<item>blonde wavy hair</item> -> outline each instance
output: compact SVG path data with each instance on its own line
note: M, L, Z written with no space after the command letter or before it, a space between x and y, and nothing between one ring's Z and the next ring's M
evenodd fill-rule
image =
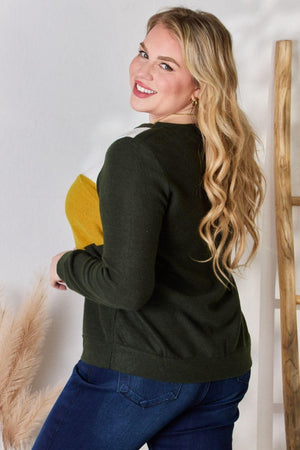
M256 223L256 219L264 197L264 177L256 161L257 153L256 143L257 138L245 115L238 105L237 96L238 78L232 50L232 40L229 32L217 17L209 13L178 7L166 9L152 16L147 23L147 33L157 24L162 24L178 38L182 48L186 66L200 87L199 101L195 108L197 123L202 135L205 149L205 170L203 185L211 205L210 209L199 224L199 233L208 246L210 253L214 272L221 282L227 281L232 284L230 275L237 269L248 264L255 256L259 243L259 231ZM239 263L246 249L248 234L252 239L252 247L244 264Z

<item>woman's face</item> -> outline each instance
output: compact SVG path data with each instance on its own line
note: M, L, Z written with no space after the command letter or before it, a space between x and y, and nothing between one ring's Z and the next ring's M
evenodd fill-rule
M161 118L173 113L178 113L182 114L191 112L192 100L198 97L199 91L193 78L184 63L181 46L177 38L162 24L156 24L146 36L145 40L140 44L139 53L131 62L129 70L130 74L131 96L130 103L133 109L141 112L145 112L149 113L149 118L152 123ZM193 119L187 115L182 117L181 122ZM178 122L178 117L173 116L173 121Z

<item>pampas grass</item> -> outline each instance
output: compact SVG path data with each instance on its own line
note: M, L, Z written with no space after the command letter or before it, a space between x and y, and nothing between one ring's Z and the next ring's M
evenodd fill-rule
M61 385L38 392L33 392L31 385L41 362L41 351L50 322L46 309L45 301L47 296L45 277L41 276L32 292L21 306L16 316L0 302L0 425L2 433L2 446L4 450L26 450L32 444L33 434L45 419L62 389Z

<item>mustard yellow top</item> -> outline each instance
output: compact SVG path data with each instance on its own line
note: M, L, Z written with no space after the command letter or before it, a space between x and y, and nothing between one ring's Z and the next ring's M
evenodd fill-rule
M65 207L66 215L70 224L73 234L76 248L81 249L92 243L99 245L103 245L103 231L101 218L100 214L99 199L95 183L90 179L84 175L80 174L71 186L66 196Z

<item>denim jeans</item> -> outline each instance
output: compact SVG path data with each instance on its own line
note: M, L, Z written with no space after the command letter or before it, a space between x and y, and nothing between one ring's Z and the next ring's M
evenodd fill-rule
M238 377L207 383L177 383L157 381L108 369L95 367L80 360L75 366L71 376L51 411L36 440L32 450L139 450L146 442L150 450L232 450L232 435L234 423L239 417L238 404L247 392L250 375L250 371Z

